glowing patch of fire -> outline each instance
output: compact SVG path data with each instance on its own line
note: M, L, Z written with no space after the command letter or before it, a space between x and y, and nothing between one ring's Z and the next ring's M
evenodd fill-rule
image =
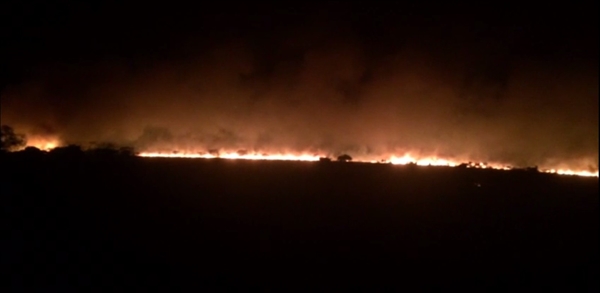
M143 152L137 155L143 157L178 158L188 158L211 159L217 158L224 159L258 160L277 161L299 161L314 162L327 157L326 155L308 154L274 153L276 154L260 153L248 153L247 152L237 152L201 153L172 152ZM407 153L402 156L396 156L392 155L389 159L379 160L372 160L373 158L363 160L359 159L353 162L393 164L396 165L404 165L413 164L421 166L446 166L450 167L463 166L467 168L506 170L511 170L512 167L497 163L473 163L465 164L459 161L440 158L434 156L418 158ZM32 135L28 137L26 147L34 147L44 151L49 151L61 145L60 139L53 137ZM578 171L567 169L549 169L547 170L538 170L541 172L562 175L593 177L599 177L599 171Z
M60 144L58 140L58 139L53 138L41 137L37 137L33 136L35 137L28 138L27 142L26 147L34 147L44 151L48 151L55 148Z
M449 166L453 167L459 165L459 163L454 162L443 159L433 158L416 159L409 155L405 155L402 157L398 157L392 156L389 162L393 164L397 164L404 165L412 163L417 165L424 166Z
M304 154L299 155L289 154L240 154L235 152L223 153L217 155L211 154L183 153L173 153L145 152L138 155L144 157L175 158L190 158L211 159L215 158L228 159L257 160L286 161L318 161L323 156ZM364 161L359 160L355 162L384 163L390 163L396 165L402 165L415 164L421 166L442 166L455 167L462 164L458 162L434 157L418 159L407 154L401 157L392 156L389 160L375 161L372 160ZM599 177L599 172L564 170L558 170L553 169L549 170L539 170L542 172L563 175L567 175L591 177ZM477 163L466 164L467 168L491 169L502 170L511 170L511 167L499 164Z
M318 161L320 157L318 156L304 154L300 155L284 154L250 154L228 153L221 154L217 155L209 154L185 154L151 153L142 153L138 156L145 157L152 157L175 158L197 158L210 159L214 158L229 159L259 160L265 160L294 161Z
M549 173L563 175L586 176L584 177L599 177L599 173L598 171L594 172L586 171L582 171L562 170L558 170L552 169L550 170L546 170L543 172Z

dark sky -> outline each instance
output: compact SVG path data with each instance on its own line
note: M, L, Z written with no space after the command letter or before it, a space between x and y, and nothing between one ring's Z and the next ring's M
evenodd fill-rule
M210 148L247 149L270 151L317 151L335 154L346 152L358 157L410 153L446 156L529 165L554 165L561 163L598 169L598 8L596 3L530 4L419 4L322 2L240 3L233 1L187 6L170 2L159 4L88 4L83 1L38 3L19 1L2 6L2 47L1 122L30 135L57 135L66 143L105 141L134 145L141 150L172 148L202 151Z

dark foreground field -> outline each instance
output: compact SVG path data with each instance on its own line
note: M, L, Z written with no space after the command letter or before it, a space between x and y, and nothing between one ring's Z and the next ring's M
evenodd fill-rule
M598 179L522 172L364 164L268 162L168 159L116 158L103 160L90 158L22 158L3 156L2 194L5 232L1 260L9 267L10 287L25 291L99 291L160 289L169 292L182 288L233 289L305 289L356 288L371 291L382 288L423 290L454 287L469 289L523 289L528 288L597 290L599 279L598 233L599 225Z

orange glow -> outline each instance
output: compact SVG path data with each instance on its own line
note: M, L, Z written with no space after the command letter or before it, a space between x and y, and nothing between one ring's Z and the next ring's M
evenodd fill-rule
M297 155L289 154L240 154L236 152L230 152L217 155L209 154L180 153L168 154L170 153L142 153L138 156L145 157L152 157L175 158L198 158L209 159L213 158L230 159L258 160L265 160L296 161L318 161L320 157L319 156L304 154Z
M227 152L216 155L212 154L188 153L182 153L176 152L172 153L152 152L143 152L138 155L144 157L179 158L191 158L210 159L214 158L229 159L256 160L261 160L300 161L317 161L324 156L305 154L266 154L264 153L240 154L236 152ZM439 158L435 156L418 158L408 154L401 156L391 156L389 160L353 160L354 162L375 163L390 163L396 165L400 165L415 164L421 166L444 166L455 167L461 165L461 162L447 159ZM551 169L549 170L540 170L540 172L562 175L569 175L591 177L599 177L598 171L594 172L586 171L577 171L565 169ZM489 169L502 170L509 170L514 169L509 166L497 163L481 163L471 163L466 165L467 168Z
M392 156L389 161L393 164L398 164L403 165L411 163L421 166L449 166L453 167L458 165L461 163L454 162L444 159L440 159L436 157L429 157L425 158L417 159L407 154L402 157L398 157Z
M26 147L35 147L39 149L44 151L48 151L60 145L60 141L56 138L50 137L38 137L34 136L32 137L28 137Z
M594 172L587 171L583 171L563 170L559 170L551 169L549 170L544 170L545 173L549 173L563 175L581 176L588 177L599 177L599 173L598 171Z
M176 158L187 158L210 159L216 158L225 159L281 161L298 161L313 162L318 161L327 155L321 155L301 153L297 154L289 153L251 153L225 152L217 154L201 153L171 152L143 152L137 155L143 157ZM460 161L441 158L436 156L426 157L418 157L408 154L401 156L392 155L386 160L369 160L354 159L353 162L390 164L399 165L415 164L421 166L442 166L455 167L464 164ZM35 147L44 151L48 151L56 147L60 146L60 142L57 138L47 137L34 137L29 138L27 142L27 147ZM539 172L561 175L592 177L599 177L599 171L582 171L567 169L540 169ZM467 168L506 170L514 169L509 166L497 163L486 163L481 162L465 164Z

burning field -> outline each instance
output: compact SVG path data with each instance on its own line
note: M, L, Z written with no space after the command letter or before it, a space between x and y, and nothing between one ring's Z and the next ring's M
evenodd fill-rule
M142 157L155 158L173 158L206 159L251 160L280 161L300 161L309 162L338 160L339 161L381 164L406 165L412 164L422 166L440 166L473 168L503 170L534 168L541 172L563 175L568 175L592 177L598 177L598 170L589 165L587 170L575 169L568 169L569 164L556 164L548 166L513 166L497 162L475 162L467 157L460 159L455 158L451 159L434 156L414 156L408 153L401 156L392 155L384 156L379 156L379 158L384 157L384 159L375 159L376 155L353 157L347 154L342 154L336 157L330 153L322 152L304 153L250 152L245 150L231 151L226 151L214 149L208 152L183 152L175 150L168 152L135 152L135 155ZM35 136L27 140L26 145L16 150L21 150L27 147L33 147L45 151L50 151L60 146L58 138L52 138ZM578 165L585 165L586 160L580 161ZM567 168L561 168L556 166L567 166ZM112 149L117 146L111 145Z
M248 153L242 152L208 153L204 154L200 153L195 154L191 153L180 153L175 151L171 153L149 152L138 153L140 157L181 158L192 158L211 159L215 158L228 159L255 160L272 160L295 161L317 161L332 160L326 156L303 154L298 155L288 154ZM355 162L387 164L404 165L413 164L421 166L442 166L457 167L462 165L467 168L494 169L499 170L511 170L513 167L506 165L491 163L478 163L455 161L434 157L428 157L420 159L415 158L409 155L405 155L401 157L392 156L387 160L351 160ZM598 171L579 171L567 169L541 169L542 172L564 175L569 175L593 177L598 177Z
M578 291L598 292L599 261L599 42L598 3L473 3L441 2L434 5L421 3L332 1L216 2L195 7L171 3L135 5L70 1L11 1L2 7L2 52L0 59L1 191L8 230L2 258L9 263L11 283L16 292L148 291L157 289L168 292L200 286L200 291L292 291L347 291L442 291L446 288L515 291Z

